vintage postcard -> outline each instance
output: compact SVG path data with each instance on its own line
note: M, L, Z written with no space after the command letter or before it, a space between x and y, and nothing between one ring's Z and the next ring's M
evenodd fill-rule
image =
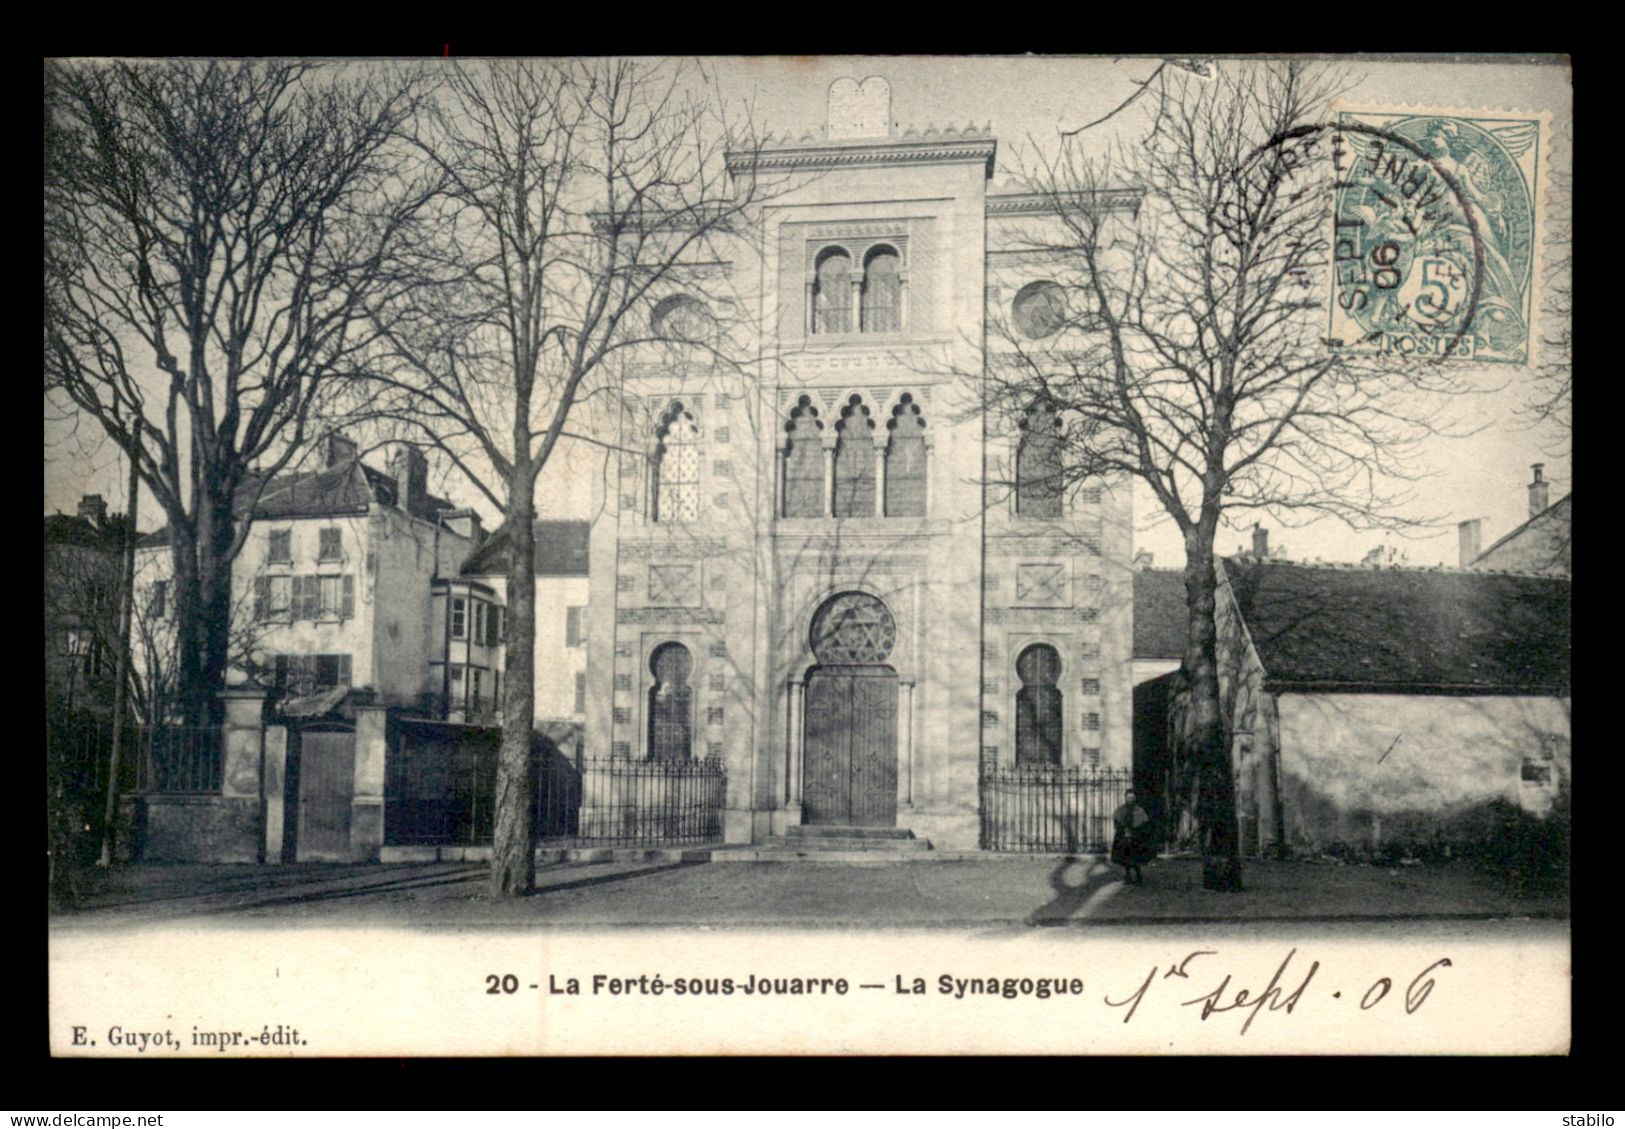
M1571 81L1564 57L1305 57L812 57L48 61L45 65L45 673L51 1053L82 1058L806 1054L1567 1054L1570 1042Z

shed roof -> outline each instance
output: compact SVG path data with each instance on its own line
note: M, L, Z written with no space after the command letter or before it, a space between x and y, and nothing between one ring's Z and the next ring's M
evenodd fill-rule
M535 576L587 576L590 523L584 520L540 520L535 523L536 554ZM503 526L494 531L472 555L460 571L465 576L498 575L507 572L509 543L507 528Z
M1570 582L1565 578L1449 570L1343 568L1232 559L1223 562L1229 585L1264 668L1267 686L1277 690L1332 690L1397 693L1568 693L1570 678Z
M1188 609L1182 569L1147 569L1137 570L1133 576L1133 657L1137 659L1178 659L1183 657L1188 634Z

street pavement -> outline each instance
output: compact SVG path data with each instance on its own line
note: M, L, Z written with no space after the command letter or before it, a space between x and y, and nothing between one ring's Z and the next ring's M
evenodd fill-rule
M1191 923L1396 922L1502 920L1566 921L1569 905L1566 886L1527 888L1464 863L1396 868L1305 862L1249 862L1242 892L1225 894L1203 890L1196 859L1163 859L1146 866L1144 886L1124 885L1118 869L1096 859L1047 856L982 858L931 864L870 865L812 862L723 865L700 862L560 862L538 867L537 892L524 898L495 900L487 892L484 863L263 866L141 866L86 876L77 907L52 912L54 931L169 924L414 926L450 928L526 926L567 929L603 926L713 928L1013 927L1022 929Z

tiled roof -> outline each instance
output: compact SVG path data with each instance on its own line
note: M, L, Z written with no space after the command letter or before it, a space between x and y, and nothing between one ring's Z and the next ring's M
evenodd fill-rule
M292 471L279 474L266 483L252 507L255 519L283 519L365 513L374 501L386 505L397 505L400 492L394 477L352 459L330 467L306 471ZM236 517L245 516L263 477L251 475L238 492L234 506ZM412 515L426 519L435 513L453 508L449 501L429 494L426 500L426 512ZM169 530L165 527L141 539L138 544L144 547L159 546L169 543Z
M1505 545L1538 524L1560 524L1566 528L1572 523L1572 492L1525 521L1503 536L1479 554L1476 560L1483 560Z
M1182 659L1187 639L1189 623L1183 569L1140 569L1133 574L1133 657L1137 659Z
M582 520L540 520L535 523L536 551L535 576L587 576L590 523ZM508 566L508 539L505 526L494 531L464 565L460 573L466 576L493 575L505 574Z
M122 539L118 531L113 527L100 528L85 518L74 515L52 514L44 516L43 539L47 545L69 545L100 549L114 553L119 549Z
M1276 689L1331 689L1403 693L1567 693L1570 679L1570 582L1561 578L1450 570L1334 568L1232 559L1223 563L1236 601L1264 667L1267 685Z

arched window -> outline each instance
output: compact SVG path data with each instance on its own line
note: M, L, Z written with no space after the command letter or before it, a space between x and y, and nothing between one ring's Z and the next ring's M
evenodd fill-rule
M861 296L861 331L867 333L898 332L901 328L901 261L897 252L889 246L882 245L871 249L865 257Z
M650 657L650 668L655 681L649 692L648 760L688 760L692 754L692 690L689 684L694 662L688 648L681 643L671 642L658 646Z
M1053 518L1061 516L1064 484L1060 444L1060 414L1047 405L1035 404L1027 413L1021 424L1022 434L1016 460L1017 514L1026 517Z
M816 264L813 297L814 309L813 332L817 334L843 334L852 332L851 285L852 258L841 248L829 248L821 254Z
M838 435L834 464L834 486L833 509L835 517L872 517L875 513L875 452L873 434L874 425L869 410L862 402L861 397L854 395L842 409L841 418L836 425Z
M1022 686L1017 695L1016 728L1016 766L1059 766L1062 759L1062 694L1057 685L1060 674L1060 659L1055 647L1040 643L1027 646L1017 658L1016 670Z
M823 426L809 397L802 396L786 424L787 439L783 509L784 517L825 517L823 452L819 434Z
M698 429L692 416L681 402L673 402L661 419L656 434L657 443L654 458L654 489L651 504L651 520L664 523L693 521L697 517L699 497L699 476Z
M887 425L890 435L888 443L885 476L885 512L887 516L923 516L926 511L926 458L924 432L925 422L919 408L909 393L903 393Z

